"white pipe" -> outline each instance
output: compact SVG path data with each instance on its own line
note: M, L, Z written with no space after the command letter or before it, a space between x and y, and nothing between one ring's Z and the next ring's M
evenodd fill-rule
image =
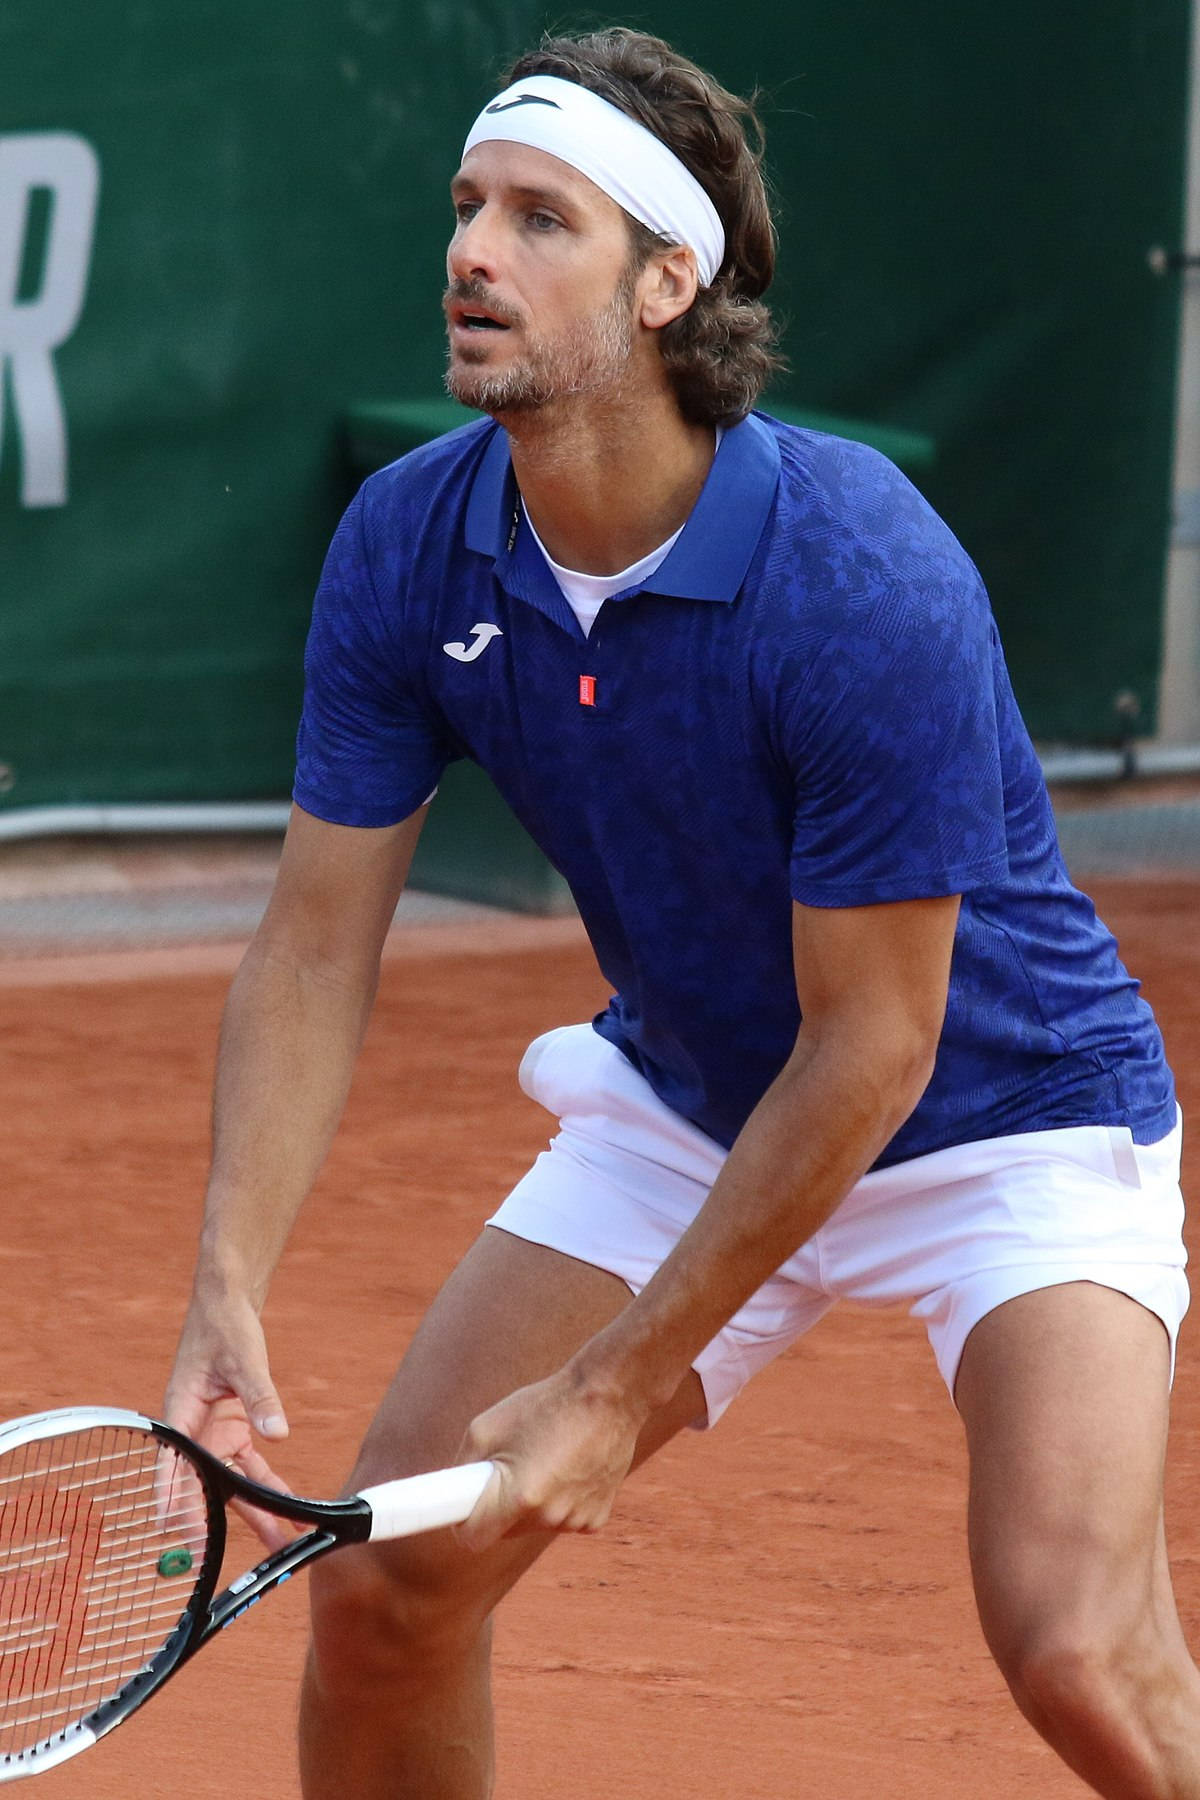
M267 833L285 831L290 811L289 803L256 801L221 803L131 804L42 806L0 811L0 842L51 836L125 834Z
M1079 750L1047 753L1040 757L1044 776L1049 784L1065 782L1102 782L1121 778L1127 774L1126 762L1121 753L1114 751Z
M272 833L285 831L291 809L287 802L256 801L248 802L149 804L97 804L31 807L0 811L0 842L52 836L143 834ZM1200 775L1200 745L1133 746L1128 753L1117 750L1060 750L1041 753L1042 770L1049 783L1086 783L1193 774Z
M1128 778L1144 778L1200 774L1200 745L1148 745L1130 747L1129 752L1118 750L1066 750L1042 752L1041 757L1043 771L1049 783L1098 782Z

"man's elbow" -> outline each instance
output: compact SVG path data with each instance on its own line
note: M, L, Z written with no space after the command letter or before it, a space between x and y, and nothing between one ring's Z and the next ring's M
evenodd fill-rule
M929 1085L935 1069L940 1035L940 1021L936 1031L923 1022L910 1020L893 1026L887 1035L880 1055L879 1088L881 1102L889 1115L892 1130L898 1130L916 1108Z
M346 940L345 935L334 932L323 933L304 920L291 920L269 911L250 943L239 974L244 974L247 980L281 981L295 988L334 992L371 1003L379 979L379 956L370 945Z
M851 1098L851 1105L862 1115L864 1126L869 1119L889 1137L903 1125L919 1103L934 1073L942 1022L915 1017L906 1010L830 1020L820 1029L811 1021L804 1022L797 1047L800 1053L793 1066L798 1077L813 1056L825 1061L838 1087Z
M909 1113L914 1109L930 1084L936 1066L939 1038L925 1034L911 1046L905 1068L906 1078L905 1091L910 1100Z

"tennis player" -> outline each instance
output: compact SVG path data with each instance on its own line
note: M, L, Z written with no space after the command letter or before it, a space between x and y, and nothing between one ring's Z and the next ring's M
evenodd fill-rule
M258 1317L287 1230L334 1133L375 989L380 949L440 772L464 754L482 765L571 886L614 997L597 1020L549 1032L525 1056L520 1080L561 1125L434 1302L376 1416L352 1479L356 1487L466 1456L495 1458L498 1473L460 1533L349 1552L313 1573L314 1636L302 1711L302 1776L308 1800L478 1800L492 1790L488 1615L557 1531L602 1527L625 1473L683 1427L714 1423L743 1384L842 1297L908 1305L923 1322L970 1444L970 1548L983 1629L1021 1710L1083 1780L1113 1800L1200 1800L1200 1684L1176 1619L1162 1534L1162 1469L1175 1335L1186 1306L1176 1100L1156 1025L1107 932L1064 872L1040 769L1016 709L979 574L948 530L889 462L861 445L783 426L753 409L775 358L763 295L773 272L773 228L744 104L658 40L619 29L546 43L519 62L471 127L456 175L446 300L450 391L487 415L369 479L331 547L312 623L293 817L273 902L231 991L218 1066L214 1164L195 1289L168 1395L168 1418L260 1477L285 1426Z

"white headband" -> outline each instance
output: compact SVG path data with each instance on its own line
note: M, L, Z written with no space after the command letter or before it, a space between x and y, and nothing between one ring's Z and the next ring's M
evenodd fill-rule
M709 287L719 269L725 253L725 237L720 217L701 184L661 140L626 113L578 83L539 74L514 84L485 106L468 134L462 155L483 141L499 140L523 144L548 153L578 170L645 226L673 242L690 246L696 255L700 286Z

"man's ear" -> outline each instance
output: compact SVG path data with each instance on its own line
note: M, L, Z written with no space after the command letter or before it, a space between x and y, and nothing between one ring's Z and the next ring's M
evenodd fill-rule
M644 327L653 330L661 329L688 310L694 302L699 286L695 254L689 246L678 246L652 256L643 273L640 321Z

